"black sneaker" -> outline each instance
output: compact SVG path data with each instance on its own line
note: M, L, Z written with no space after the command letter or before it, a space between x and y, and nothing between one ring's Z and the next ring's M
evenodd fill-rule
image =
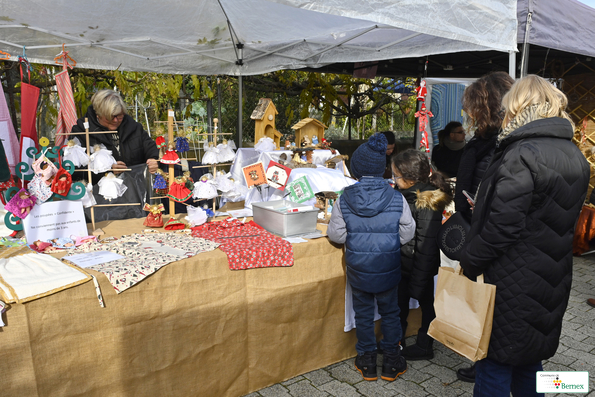
M432 345L425 348L417 344L409 346L402 350L402 354L405 359L410 361L425 360L429 360L434 358L433 347Z
M399 350L396 352L384 352L381 379L388 381L394 381L397 377L401 375L407 371L407 363L405 358L401 354Z
M355 365L356 369L360 372L364 379L368 381L373 381L377 380L377 366L376 362L377 358L377 352L365 352L365 353L357 356L355 360Z

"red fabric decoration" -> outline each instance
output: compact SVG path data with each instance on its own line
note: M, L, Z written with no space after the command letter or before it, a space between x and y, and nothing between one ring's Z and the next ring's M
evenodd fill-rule
M166 223L165 226L165 230L180 230L185 228L186 226L184 223L174 218L170 218Z
M58 171L53 180L51 190L55 193L61 196L66 196L71 188L72 182L72 176L65 169L61 167Z

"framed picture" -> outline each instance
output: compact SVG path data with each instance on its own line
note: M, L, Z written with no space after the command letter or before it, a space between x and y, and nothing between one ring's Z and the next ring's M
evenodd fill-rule
M251 187L267 184L266 172L265 174L264 166L262 162L258 162L253 164L252 164L242 168L243 174L248 188L253 188Z
M268 185L273 187L282 191L284 190L287 184L291 169L276 162L270 161L268 168L266 172L266 176Z

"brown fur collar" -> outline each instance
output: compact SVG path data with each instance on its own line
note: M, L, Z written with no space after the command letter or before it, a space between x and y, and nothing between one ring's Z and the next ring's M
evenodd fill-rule
M430 209L433 211L443 211L446 206L452 201L452 196L449 195L438 189L434 190L421 191L417 190L416 208L421 209Z

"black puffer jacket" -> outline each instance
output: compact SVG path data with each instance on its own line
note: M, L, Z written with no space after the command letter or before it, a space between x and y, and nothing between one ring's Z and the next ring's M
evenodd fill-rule
M122 161L128 166L144 164L148 158L159 159L159 151L155 143L144 130L141 124L137 122L130 116L126 114L118 129L120 140L120 151L116 150L110 138L110 134L94 134L90 135L90 146L97 144L104 144L108 150L111 150L114 157L117 161ZM89 121L89 131L104 131L107 129L98 123L96 113L90 104L85 116ZM72 129L72 132L84 132L84 118L80 118ZM84 136L77 135L83 147L86 145Z
M472 215L471 208L466 198L462 192L464 190L475 197L482 178L491 160L496 144L496 135L489 139L485 139L476 136L469 141L465 147L458 169L454 200L456 212L460 212L470 223Z
M416 299L420 298L424 288L437 273L440 265L440 254L437 242L437 234L442 222L442 214L444 209L453 198L432 185L423 183L417 183L408 189L400 190L407 201L416 224L416 231L413 239L401 247L401 277L408 279L411 296Z
M515 130L501 141L483 178L473 215L469 242L462 251L461 265L468 277L474 277L483 272L486 282L497 286L492 334L488 352L488 358L507 365L522 365L534 363L554 355L558 346L563 317L569 297L572 278L572 243L575 224L585 199L590 173L589 165L580 151L571 141L573 131L569 122L561 118L548 118L531 122Z

